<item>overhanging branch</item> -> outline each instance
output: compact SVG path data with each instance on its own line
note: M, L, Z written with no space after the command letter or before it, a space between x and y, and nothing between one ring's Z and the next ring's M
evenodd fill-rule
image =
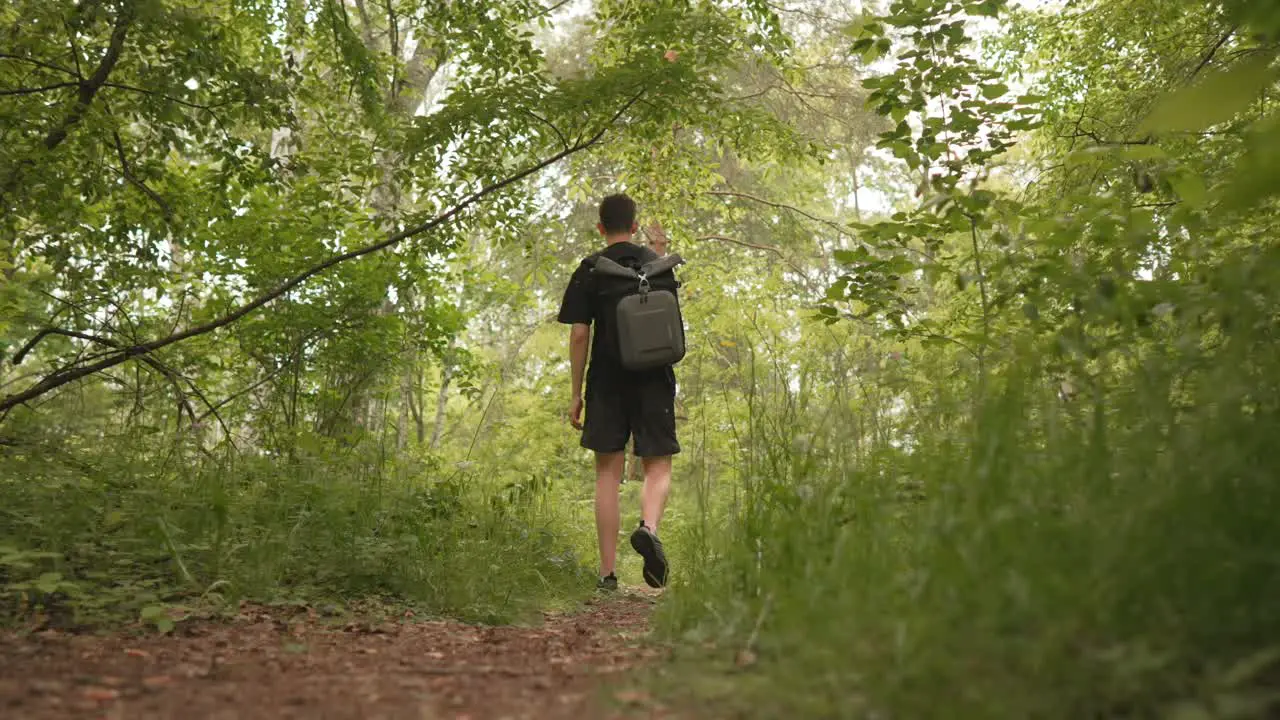
M42 93L64 88L78 87L80 83L74 82L62 82L49 85L34 87L28 87L9 89L0 89L0 96L17 96Z
M780 249L774 246L758 244L727 236L713 235L698 236L697 241L705 241L709 240L729 243L747 248L764 251L776 254L780 259L807 281L808 277L807 273L797 265Z
M847 227L833 220L820 217L802 209L786 204L770 200L746 193L735 191L708 191L707 195L740 198L777 208L791 211L832 228L843 235L850 237L856 237Z
M50 375L26 390L0 398L0 414L69 383L179 342L212 332L233 323L283 295L307 280L338 264L372 254L430 230L450 220L482 199L535 173L571 155L596 145L608 131L641 97L647 88L642 87L591 136L543 160L505 178L494 182L466 196L446 211L419 225L401 230L382 241L332 257L286 280L249 302L218 319L154 340L123 348L89 364L70 367Z

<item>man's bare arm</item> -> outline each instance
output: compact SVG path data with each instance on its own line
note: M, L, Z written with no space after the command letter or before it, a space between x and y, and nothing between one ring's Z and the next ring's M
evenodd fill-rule
M572 395L567 415L570 422L576 429L583 429L581 418L583 410L582 386L590 338L590 325L577 323L572 325L570 336L570 353L572 380Z
M590 325L577 323L571 326L570 335L570 355L572 379L572 398L582 398L583 382L590 339Z

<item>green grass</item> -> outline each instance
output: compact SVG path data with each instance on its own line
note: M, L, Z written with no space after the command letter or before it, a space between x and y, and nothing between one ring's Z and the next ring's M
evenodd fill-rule
M431 613L487 622L518 621L536 610L582 597L593 586L576 550L558 529L565 523L540 493L505 495L476 477L423 464L380 467L361 451L341 452L336 446L286 457L235 455L205 457L181 446L157 457L146 437L116 437L96 454L78 453L84 462L69 462L51 446L28 446L6 456L0 482L0 584L10 622L48 613L67 624L110 624L137 619L146 607L179 606L202 612L234 607L239 600L339 603L360 598L380 598Z
M794 402L765 403L753 420L754 464L742 466L743 494L734 500L708 490L702 523L687 523L673 546L704 544L705 550L682 554L683 567L659 617L665 634L679 643L686 664L676 671L685 703L712 702L727 717L882 717L918 718L1263 717L1275 705L1280 655L1280 466L1280 360L1271 343L1274 319L1263 312L1239 319L1240 332L1203 347L1165 341L1136 343L1090 364L1080 395L1064 403L1044 369L1047 358L1025 349L992 371L980 400L964 386L927 386L933 405L921 401L909 417L887 418L911 444L849 441L854 425L842 420L822 430L813 419L785 415ZM800 431L824 435L821 446L800 452L791 438ZM745 668L731 662L743 648L755 656ZM942 377L942 366L922 376Z

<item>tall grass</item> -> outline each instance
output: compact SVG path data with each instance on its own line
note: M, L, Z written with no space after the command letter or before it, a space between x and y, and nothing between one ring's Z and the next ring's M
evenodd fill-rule
M1275 707L1280 640L1280 530L1280 356L1274 350L1274 296L1265 271L1197 309L1217 318L1202 329L1171 317L1155 333L1120 344L1075 367L1079 394L1064 400L1046 368L1052 359L1025 341L977 387L945 380L949 358L917 354L918 377L932 378L911 394L909 411L895 416L882 406L860 408L895 431L854 443L852 416L838 418L824 433L815 414L789 416L798 398L762 403L751 423L754 465L743 468L743 494L739 500L708 504L713 529L704 555L690 555L662 615L663 627L701 660L703 644L711 643L734 675L718 691L725 715L758 716L946 718L1261 717ZM816 446L797 447L796 433L824 438ZM717 687L705 672L704 695Z
M0 586L10 621L48 613L69 626L137 619L147 607L180 606L196 612L234 607L239 599L331 605L357 598L379 597L436 613L489 622L508 621L590 590L591 582L572 546L558 532L563 520L539 489L517 495L494 487L472 471L404 458L401 467L379 461L377 448L340 449L322 443L289 457L230 453L207 457L180 443L157 455L155 438L115 436L93 451L62 446L37 434L45 444L19 445L5 456L0 475Z

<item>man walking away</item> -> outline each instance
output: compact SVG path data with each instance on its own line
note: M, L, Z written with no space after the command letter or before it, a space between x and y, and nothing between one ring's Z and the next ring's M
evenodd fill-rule
M669 243L666 233L659 222L654 222L641 230L647 246L659 257L667 255ZM634 449L634 438L633 436L631 447L633 457L625 459L623 476L620 483L625 484L629 482L639 482L643 479L642 470L642 464L639 457L635 456ZM678 397L676 402L677 420L679 418L680 403Z
M604 198L600 205L598 231L604 236L607 247L583 260L568 282L557 321L570 325L571 399L568 414L572 426L582 431L580 445L595 452L596 481L595 513L600 555L600 589L616 590L616 550L620 523L619 490L628 439L634 435L634 451L644 465L640 524L630 537L631 546L644 558L644 581L653 588L666 585L668 567L658 530L670 484L673 455L681 451L676 437L674 405L676 385L672 366L636 371L625 369L613 348L617 344L615 311L617 300L599 292L591 269L597 259L606 258L633 270L659 257L652 249L630 242L637 230L635 201L622 193Z

